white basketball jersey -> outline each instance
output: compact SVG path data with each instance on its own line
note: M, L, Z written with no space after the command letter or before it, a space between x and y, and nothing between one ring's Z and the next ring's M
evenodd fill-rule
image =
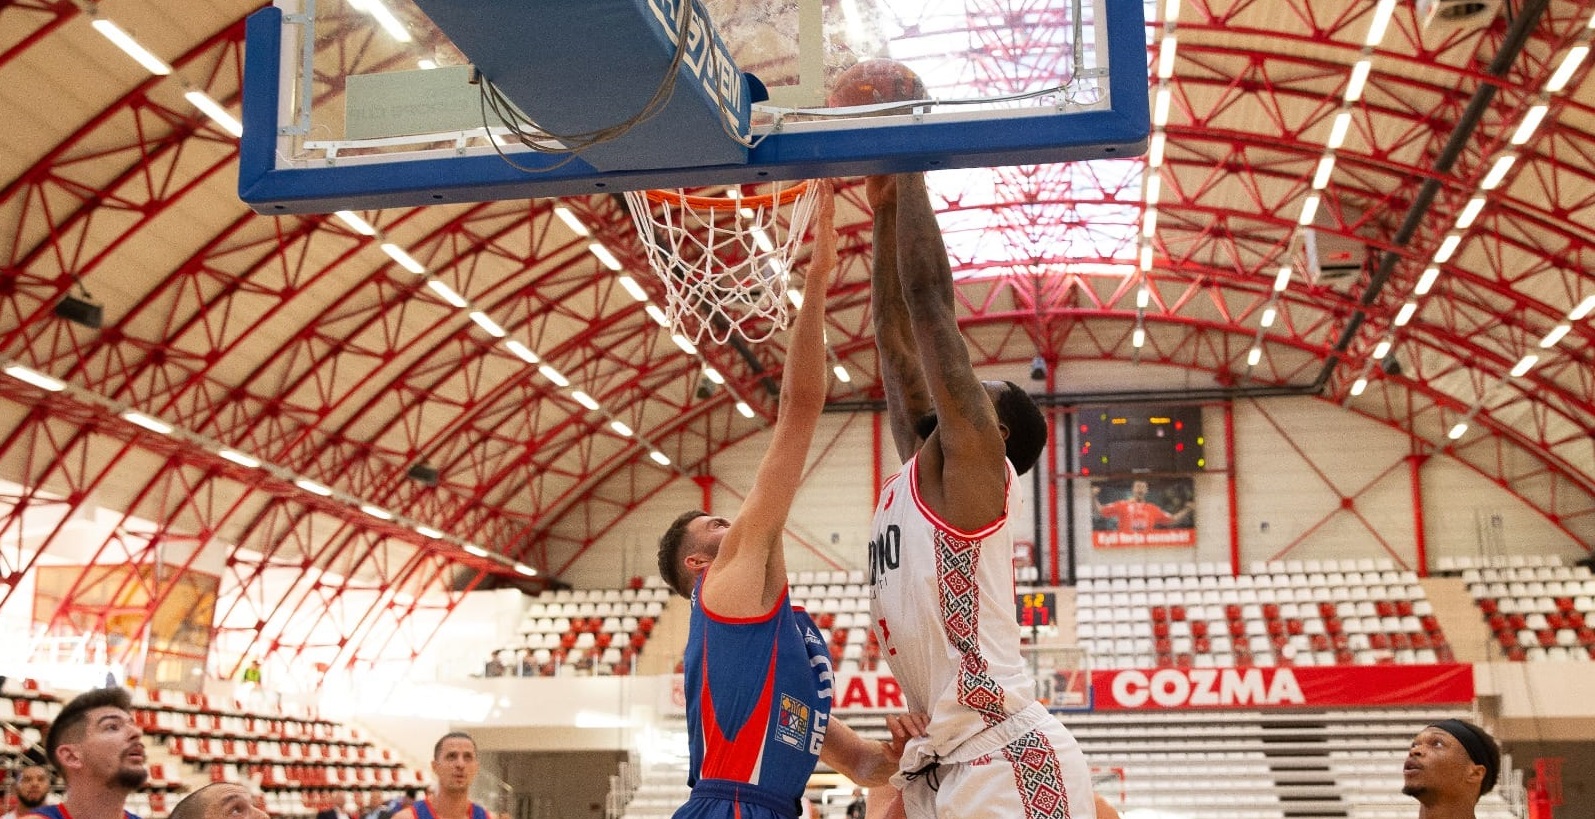
M1001 518L976 532L960 532L938 518L917 496L917 459L912 459L885 486L874 517L870 555L873 624L885 658L900 685L910 709L932 713L929 743L938 754L946 755L969 738L1033 703L1036 687L1022 660L1013 586L1013 537L1010 516L1019 504L1018 476L1009 464L1005 508Z

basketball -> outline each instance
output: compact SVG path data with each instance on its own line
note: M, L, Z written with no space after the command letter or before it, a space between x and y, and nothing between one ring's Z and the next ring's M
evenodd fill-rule
M922 80L906 65L890 59L872 59L857 63L844 71L838 76L827 99L827 105L831 107L846 107L925 99L928 95Z

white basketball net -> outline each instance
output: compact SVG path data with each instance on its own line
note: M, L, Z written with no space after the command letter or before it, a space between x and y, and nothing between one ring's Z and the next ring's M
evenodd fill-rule
M700 344L705 337L724 345L734 334L756 343L768 338L788 325L788 289L792 261L803 240L813 207L815 186L804 183L778 183L774 194L736 199L683 196L682 191L626 191L632 217L652 264L667 290L666 315L672 331Z

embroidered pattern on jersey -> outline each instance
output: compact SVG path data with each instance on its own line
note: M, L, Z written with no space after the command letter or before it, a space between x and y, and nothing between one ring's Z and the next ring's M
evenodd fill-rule
M777 739L793 748L804 748L806 744L806 736L810 720L810 708L800 700L784 693L780 696L780 710L777 723Z
M1027 819L1070 819L1069 795L1063 785L1062 773L1057 755L1045 735L1038 731L1031 731L1003 748L1002 753L1011 765L1016 786L1019 791Z
M939 582L938 593L945 637L961 657L957 681L957 701L978 713L988 727L1001 722L1008 717L1003 708L1004 698L1001 688L987 673L987 663L979 649L978 590L974 579L978 569L982 540L961 538L937 528L934 534L934 551Z

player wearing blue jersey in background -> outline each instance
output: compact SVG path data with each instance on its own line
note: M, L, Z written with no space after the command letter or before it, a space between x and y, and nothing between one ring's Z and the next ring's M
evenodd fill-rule
M90 690L69 701L57 715L46 734L46 750L48 757L65 781L67 788L64 800L59 805L46 805L35 809L34 814L52 819L137 819L136 815L124 810L127 797L146 782L148 775L142 731L132 717L130 693L121 687Z
M822 182L814 246L803 290L805 297L791 328L777 417L769 446L735 520L694 511L679 516L660 540L660 572L674 591L693 600L685 661L685 682L690 736L692 797L675 813L676 819L797 817L807 781L819 759L862 784L885 784L895 768L902 745L867 741L830 718L833 678L827 644L809 616L789 603L782 535L827 391L827 367L823 335L826 295L837 262L833 190Z

